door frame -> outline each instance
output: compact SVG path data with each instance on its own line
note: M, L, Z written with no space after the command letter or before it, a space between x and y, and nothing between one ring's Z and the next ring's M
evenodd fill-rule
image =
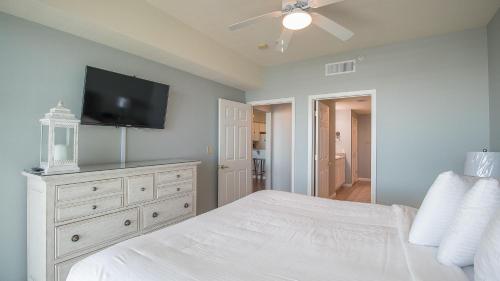
M371 203L376 203L377 201L376 195L377 185L377 154L376 147L377 149L376 124L376 89L366 90L346 92L341 92L324 94L314 95L309 95L308 100L308 168L308 183L307 194L312 197L314 186L314 167L315 163L314 156L314 128L315 124L314 111L314 105L316 100L323 100L347 98L370 96L371 98Z
M283 98L263 100L250 101L246 103L252 106L268 105L287 104L291 104L292 124L291 157L291 192L294 193L295 191L295 172L294 174L295 168L295 131L296 133L295 126L295 97L289 97L287 98Z

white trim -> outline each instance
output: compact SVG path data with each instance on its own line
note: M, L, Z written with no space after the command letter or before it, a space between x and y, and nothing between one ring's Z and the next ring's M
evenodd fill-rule
M294 104L295 102L295 98L293 97L287 97L289 98L284 98L265 100L251 101L246 103L252 106L266 105L270 105L283 104L290 103Z
M369 178L358 178L358 181L367 182L371 181L371 179Z
M377 184L377 156L376 147L377 142L376 129L376 89L368 90L348 92L333 93L316 95L310 95L308 98L308 168L308 184L307 193L310 197L312 194L312 189L314 186L314 178L312 174L313 173L314 161L313 129L314 123L314 101L319 100L336 99L345 98L367 96L371 96L371 125L372 129L371 134L371 202L376 204L377 200L376 196Z
M291 192L294 193L295 191L295 153L296 155L295 148L295 137L296 139L295 131L296 133L295 126L295 117L296 113L295 108L295 97L287 97L289 98L284 98L265 100L251 101L246 103L252 106L265 105L270 105L283 104L290 103L292 107L292 143L291 147L292 153L291 158L292 156L291 167Z

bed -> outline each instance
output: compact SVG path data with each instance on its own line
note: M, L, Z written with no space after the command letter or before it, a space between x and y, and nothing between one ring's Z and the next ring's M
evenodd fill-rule
M398 205L389 206L329 200L276 191L260 191L220 208L167 228L117 244L82 260L71 269L67 281L182 281L257 281L338 281L413 280L468 281L467 275L460 268L440 265L435 258L436 248L417 246L407 243L408 234L416 209Z

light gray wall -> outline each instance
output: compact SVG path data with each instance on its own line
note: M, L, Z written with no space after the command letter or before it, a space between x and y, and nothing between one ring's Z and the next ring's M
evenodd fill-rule
M371 179L371 116L368 114L358 114L358 161L358 177L360 178Z
M306 194L307 184L307 109L308 95L372 89L377 89L377 202L387 204L396 203L418 206L438 173L447 170L463 171L464 154L468 151L474 151L489 146L488 61L486 28L467 31L352 52L336 56L329 56L273 67L266 72L264 88L246 93L246 100L251 101L294 96L296 103L296 143L295 190ZM360 54L366 58L357 66L357 73L327 77L324 76L324 63L359 57Z
M489 61L489 67L490 99L490 130L491 150L496 151L500 151L500 9L489 24L487 29L488 39Z
M216 206L216 152L212 155L205 155L206 144L217 148L217 99L221 97L238 101L244 101L244 94L240 91L101 45L0 13L0 119L2 123L0 142L0 169L1 173L0 204L0 281L26 281L26 180L21 175L21 170L37 165L39 150L39 128L38 119L61 99L79 117L81 105L85 66L90 65L170 84L171 90L167 116L167 128L163 130L129 129L128 156L130 160L156 159L170 157L185 157L203 160L199 175L199 211L204 212ZM93 163L114 162L119 159L119 130L111 127L81 127L80 150L81 163Z
M272 166L271 170L272 176L272 190L291 191L291 163L292 123L291 104L278 104L276 105L272 105L272 124Z

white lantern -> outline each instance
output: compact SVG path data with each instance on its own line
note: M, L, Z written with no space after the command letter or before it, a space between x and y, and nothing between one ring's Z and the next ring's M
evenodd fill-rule
M78 130L80 122L68 109L64 107L60 100L58 104L55 108L50 109L49 113L45 114L44 118L40 119L41 127L40 162L40 166L46 174L76 171L79 171L78 162Z

